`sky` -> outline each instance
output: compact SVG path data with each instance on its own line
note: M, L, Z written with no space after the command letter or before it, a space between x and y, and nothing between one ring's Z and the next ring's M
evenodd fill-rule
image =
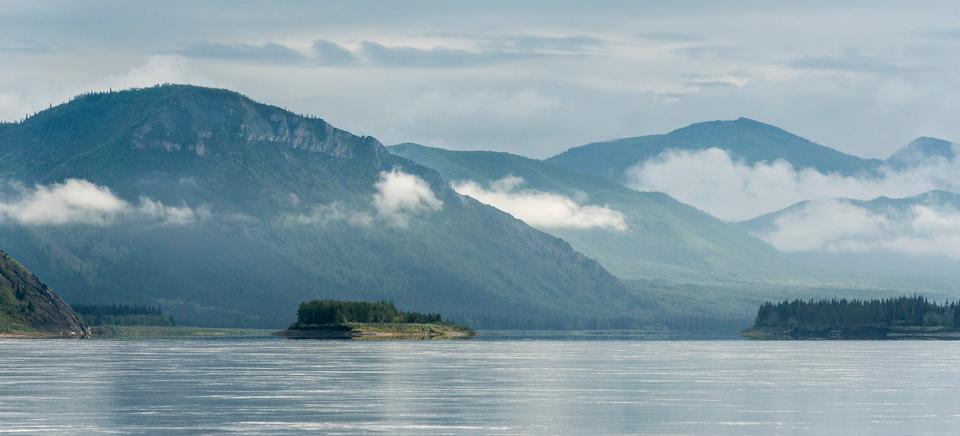
M960 73L960 2L830 2L699 1L658 2L488 1L464 2L245 2L59 2L7 1L0 14L0 120L15 120L86 91L176 82L228 88L296 112L316 115L350 132L374 136L386 144L410 141L453 149L490 149L543 158L587 142L665 132L699 121L747 117L770 123L825 145L865 157L885 157L920 135L960 141Z

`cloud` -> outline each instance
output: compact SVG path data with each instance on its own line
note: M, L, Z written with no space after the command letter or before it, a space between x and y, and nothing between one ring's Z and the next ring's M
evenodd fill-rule
M740 51L738 48L729 46L709 45L705 45L703 46L695 46L675 48L671 51L675 53L690 58L698 60L709 59L717 59L730 58L737 55Z
M157 221L162 225L185 225L207 220L211 215L208 205L202 205L197 208L192 208L185 205L179 207L166 205L159 201L141 196L138 204L134 209L127 211L145 218Z
M864 252L890 252L919 255L938 255L960 260L960 211L950 207L938 207L931 205L914 205L904 213L884 213L872 211L845 201L835 200L803 204L778 217L771 230L757 233L758 236L780 250L789 251Z
M373 216L366 212L352 210L344 204L335 202L314 207L309 213L290 215L284 219L289 223L303 225L311 225L326 226L336 222L343 222L358 227L365 227L370 226L373 222Z
M408 174L396 168L388 172L381 172L379 181L375 185L377 191L373 197L373 205L379 215L392 225L399 227L405 227L408 223L411 216L427 212L440 210L444 203L437 198L427 183L416 175Z
M52 52L50 48L32 39L18 38L12 40L0 41L0 53L25 54L46 54Z
M891 60L861 55L854 53L848 53L841 56L813 57L805 57L796 59L788 63L788 66L798 69L847 72L856 73L888 74L897 73L903 69Z
M374 41L364 41L353 49L326 39L314 40L310 51L302 52L280 43L272 42L261 44L227 44L207 42L195 43L172 52L172 54L189 57L259 63L274 63L335 66L426 67L446 68L483 65L522 59L529 59L580 51L605 45L602 40L588 36L550 37L527 35L512 36L486 39L477 49L456 48L441 46L428 47L390 46Z
M687 42L700 41L704 39L703 37L696 35L684 33L670 32L648 32L644 33L638 33L637 37L641 39L665 42Z
M286 214L281 217L282 222L290 225L327 226L337 223L344 223L356 227L368 227L374 224L376 218L382 219L387 225L401 228L408 226L411 218L421 214L439 210L443 207L443 202L439 200L426 182L415 175L409 174L395 168L390 171L381 172L379 180L375 184L376 190L366 210L340 202L335 202L314 206L304 213ZM300 206L299 197L295 201L291 201L291 206ZM373 212L368 208L372 206Z
M151 55L203 41L261 46L268 42L284 45L312 59L271 68L263 63L211 59L200 63L187 56L189 72L215 78L217 84L265 101L316 115L389 142L444 140L440 145L493 148L541 157L596 140L668 131L692 122L745 116L762 118L866 157L885 155L899 144L924 134L960 138L960 125L953 116L960 111L960 60L953 40L928 37L925 32L957 37L955 7L947 1L916 8L905 2L877 7L871 2L825 2L809 8L785 7L780 2L725 3L610 2L604 5L567 2L545 8L537 3L450 2L421 8L398 2L378 4L375 11L363 3L246 4L226 11L220 3L184 2L172 7L117 2L109 8L57 7L15 7L0 16L0 38L11 50L32 49L33 41L53 51L40 55L12 55L0 73L0 119L13 120L90 89L90 84L135 66ZM538 43L542 48L524 50L526 41L500 44L521 51L549 51L553 55L520 61L470 59L466 65L484 65L482 72L475 68L399 71L403 68L378 68L357 53L360 41L371 40L386 46L407 46L425 50L442 47L476 53L498 48L484 42L502 35L567 38L587 36L609 41L601 56L558 56L553 42ZM443 92L454 96L486 91L505 94L533 88L571 109L560 114L549 113L519 136L508 119L490 118L458 124L407 123L395 117L423 92ZM790 61L824 68L824 58L843 56L846 46L906 68L896 74L824 74L824 70L789 67ZM671 48L712 45L741 48L739 53L692 58L669 52ZM682 94L694 74L698 81L725 80L736 74L738 87ZM311 52L311 42L321 37L333 43L329 56ZM436 35L471 34L479 37L443 40ZM349 69L319 68L315 65L351 65ZM588 53L601 48L580 44ZM164 78L151 82L184 80Z
M486 188L473 181L456 182L452 187L460 194L469 196L483 203L490 205L508 213L534 227L542 229L557 229L561 228L580 229L603 228L620 231L627 230L624 214L605 206L582 205L567 197L561 195L534 190L522 190L516 189L524 183L524 179L514 176L508 176L492 183Z
M387 46L373 41L363 41L358 51L368 62L379 65L402 67L460 67L482 65L500 62L549 56L545 53L492 50L471 50L443 47L421 48L405 46Z
M19 198L13 199L4 198L0 204L0 215L5 220L12 220L20 224L38 225L88 224L101 225L106 224L129 207L127 203L117 197L107 188L98 186L85 180L69 179L62 183L46 186L38 185L31 190L19 187Z
M314 40L313 47L314 61L320 64L327 65L344 65L356 63L358 59L355 54L348 49L334 42L322 39Z
M711 148L706 150L690 151L668 150L656 158L637 164L626 171L629 186L639 190L664 192L685 203L695 206L724 220L739 221L776 211L805 200L824 200L838 198L869 200L880 196L903 197L915 195L937 189L960 191L960 182L954 175L960 171L960 161L933 157L922 165L900 170L881 168L877 174L857 177L823 173L811 168L798 169L783 160L750 164L732 158L725 150Z
M97 185L85 180L75 179L68 179L63 182L46 185L37 185L31 188L15 183L10 185L7 193L0 196L0 222L10 221L21 225L40 226L81 224L90 225L109 225L122 218L134 218L150 220L163 225L185 225L206 219L210 214L208 208L172 207L146 197L141 197L138 204L131 204L113 194L109 188Z
M227 44L207 42L199 42L175 51L176 54L192 57L258 62L299 62L307 59L303 54L287 46L274 42L270 42L258 45L254 44Z
M481 45L484 49L500 51L543 51L566 52L577 52L605 47L608 43L602 39L590 36L581 35L557 37L553 36L527 35L508 35L510 36L492 37Z

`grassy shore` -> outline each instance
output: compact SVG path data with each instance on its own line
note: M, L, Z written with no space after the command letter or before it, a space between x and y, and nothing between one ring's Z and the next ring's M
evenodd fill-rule
M436 323L348 323L344 324L315 325L292 327L286 330L274 333L275 335L292 339L401 339L463 339L475 336L476 332L469 328L450 324Z

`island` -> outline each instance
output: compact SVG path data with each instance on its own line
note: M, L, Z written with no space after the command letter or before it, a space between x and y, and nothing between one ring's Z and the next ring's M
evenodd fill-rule
M957 302L935 303L920 295L880 299L833 299L784 301L776 304L768 302L760 307L753 326L742 331L741 335L746 338L763 340L832 339L838 340L849 339L863 340L872 339L938 339L953 340L960 339L960 307Z
M299 304L297 321L286 330L274 333L274 335L292 339L460 339L473 337L476 333L472 329L443 320L439 314L433 313L405 312L397 310L393 303L384 301L375 302L326 300L314 300Z

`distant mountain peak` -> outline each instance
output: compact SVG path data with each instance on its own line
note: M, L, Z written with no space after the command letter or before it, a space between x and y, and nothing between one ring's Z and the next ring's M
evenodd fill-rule
M896 152L888 158L888 163L895 166L908 166L917 164L932 159L942 158L949 159L954 159L956 156L956 144L949 141L933 137L922 136L914 140Z
M606 178L623 183L628 183L627 170L636 165L653 159L670 150L682 152L696 152L713 148L724 150L734 159L751 164L781 160L788 162L796 168L813 168L823 173L858 174L871 171L880 162L873 160L859 158L819 144L775 126L748 118L742 117L732 120L719 120L696 123L672 131L666 134L642 136L588 144L570 149L546 160L550 163L576 171Z

